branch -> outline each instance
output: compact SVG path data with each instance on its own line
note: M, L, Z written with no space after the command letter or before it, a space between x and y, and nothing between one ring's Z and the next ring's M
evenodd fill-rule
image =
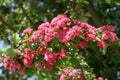
M1 15L0 16L0 20L3 24L4 26L13 31L14 31L14 28L9 25L9 24L5 22Z
M99 27L103 25L103 24L100 19L97 13L97 12L94 7L90 1L90 0L87 1L89 2L86 7L86 8L91 15L93 19L93 20L97 27Z
M28 15L26 11L23 6L19 4L20 8L22 9L23 13L29 21L30 23L33 27L34 29L35 24L32 20Z
M76 1L78 0L73 0L72 9L75 9L76 7Z

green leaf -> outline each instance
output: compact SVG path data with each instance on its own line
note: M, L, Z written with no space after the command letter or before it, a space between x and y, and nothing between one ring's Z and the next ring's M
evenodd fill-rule
M78 66L79 64L80 63L78 59L73 57L73 58L70 59L70 63L71 62L73 66Z
M16 33L12 35L11 40L13 43L14 44L18 44L20 42L21 38L20 38L18 33Z
M18 51L18 49L9 48L4 52L12 58L15 56Z

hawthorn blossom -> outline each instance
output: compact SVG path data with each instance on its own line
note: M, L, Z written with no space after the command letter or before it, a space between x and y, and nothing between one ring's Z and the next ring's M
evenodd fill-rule
M82 32L83 34L83 31L80 26L73 26L72 28L75 32L75 36L77 36L81 34Z
M42 24L38 26L38 30L41 30L39 31L44 32L50 25L50 23L48 22L44 22L46 23L42 23Z
M61 72L60 80L65 80L69 78L71 78L73 80L80 80L78 79L83 80L81 78L77 79L79 78L74 78L74 77L78 72L79 74L79 70L71 70L71 69L67 67L68 68L63 69L62 74Z
M118 40L118 38L116 34L112 32L108 31L104 31L102 34L102 36L101 40L105 41L103 40L109 40L110 42L114 42Z
M4 61L4 68L8 70L9 69L10 61L10 56L8 56L4 59L3 63Z
M83 78L81 77L79 78L75 78L72 80L83 80Z
M30 28L26 28L23 32L22 35L25 36L25 35L30 33L34 30Z
M97 80L104 80L103 77L98 77Z
M19 71L20 74L23 75L25 74L25 71L22 67Z
M60 31L57 36L60 42L65 43L69 42L68 41L65 37L67 33L68 28L64 28L61 30Z
M43 45L47 45L47 43L51 41L56 35L56 31L55 33L54 29L48 28L45 30L45 35L42 37L41 42Z
M33 60L31 60L27 58L23 58L23 63L25 67L30 68Z
M52 19L51 24L54 25L60 26L57 28L61 27L65 27L67 23L70 23L70 18L69 18L65 15L61 14L56 17ZM56 27L57 26L55 26L55 27Z
M88 44L89 43L80 41L79 44L79 46L83 49L88 45Z
M45 66L45 70L49 72L51 72L49 71L53 68L56 68L56 66L53 62L53 64L50 64L50 63L46 61Z
M79 71L77 70L72 70L69 74L70 77L72 77L76 75Z
M107 45L104 41L97 41L96 43L99 47L103 48L107 48L108 47L108 43Z
M61 74L60 79L61 80L66 80L66 76L63 74Z
M21 65L18 61L14 61L10 63L9 70L12 71L16 71L18 68L18 71L21 67Z
M92 41L96 39L96 34L89 34L89 33L85 35L85 40L88 41Z
M112 26L102 26L97 29L99 30L107 31L114 32L115 32L115 28Z
M61 49L61 51L57 53L56 52L57 60L62 60L62 59L67 57L67 54L64 49Z
M8 56L4 59L4 63L10 63L10 56Z
M49 51L47 49L45 46L40 46L37 48L37 52L40 54L43 54Z
M48 62L50 63L48 64L52 64L56 61L56 57L52 55L54 54L51 53L45 53L44 59Z
M23 60L24 66L30 68L34 58L36 54L36 52L32 52L31 50L27 48L25 51L25 54Z

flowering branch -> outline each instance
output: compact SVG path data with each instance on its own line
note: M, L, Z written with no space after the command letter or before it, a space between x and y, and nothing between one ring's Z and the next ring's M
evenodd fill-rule
M100 28L96 28L80 20L73 20L63 14L61 14L54 18L53 18L51 22L46 22L39 25L37 30L36 31L32 31L34 30L30 28L25 29L22 34L23 38L23 43L22 45L20 44L21 47L17 53L16 52L16 50L13 50L9 49L8 54L4 55L5 59L3 59L4 64L4 68L11 71L15 72L17 71L22 75L31 73L26 70L34 70L31 72L38 70L51 73L60 75L60 80L64 80L68 79L73 80L81 80L88 79L87 77L87 75L92 75L92 74L92 71L91 73L88 71L89 74L86 73L89 67L87 63L86 61L85 63L83 56L82 57L81 53L88 53L87 50L87 48L89 48L90 43L95 44L97 48L102 48L106 49L108 46L108 45L107 41L112 42L114 42L118 40L117 36L116 36L114 27L110 26L101 26ZM9 51L16 54L14 54L14 56L9 53ZM91 76L89 79L89 80L93 80L93 77Z

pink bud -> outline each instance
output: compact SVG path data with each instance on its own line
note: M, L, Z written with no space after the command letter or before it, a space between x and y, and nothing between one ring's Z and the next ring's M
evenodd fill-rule
M102 77L98 77L97 80L104 80Z

